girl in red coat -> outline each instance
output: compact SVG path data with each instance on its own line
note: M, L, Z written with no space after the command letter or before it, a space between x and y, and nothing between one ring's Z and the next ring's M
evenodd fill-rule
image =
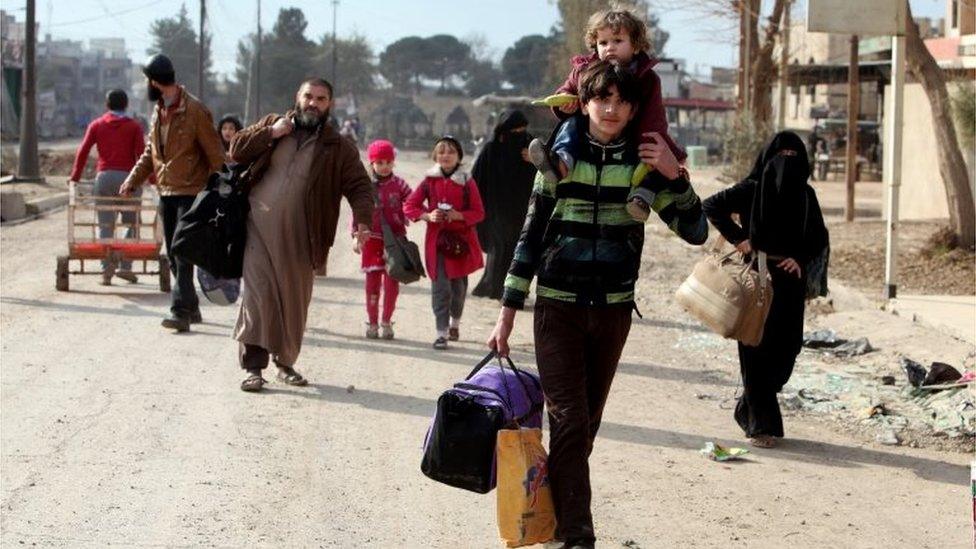
M356 253L362 253L361 267L366 276L366 306L368 319L366 337L370 339L393 339L392 318L399 292L399 282L388 275L385 269L383 227L384 220L395 235L406 235L406 221L403 211L404 200L410 195L410 188L401 178L393 174L395 151L393 144L386 140L375 140L366 148L373 181L375 205L369 238L361 248L353 227ZM383 298L382 322L378 325L381 290Z
M404 203L404 212L408 219L427 221L425 244L425 259L428 275L432 282L432 307L435 315L437 335L432 347L439 350L448 349L448 340L455 341L459 340L459 326L467 290L467 275L482 268L484 264L475 226L484 219L484 210L476 182L459 167L464 154L461 145L454 137L444 136L437 140L431 155L436 165L426 173L426 177Z

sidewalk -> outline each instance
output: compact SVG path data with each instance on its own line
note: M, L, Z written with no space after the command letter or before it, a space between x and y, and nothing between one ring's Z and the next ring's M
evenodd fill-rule
M976 346L976 296L924 295L903 295L892 301L892 308L901 315L907 317L912 315L919 320L935 327L946 331Z

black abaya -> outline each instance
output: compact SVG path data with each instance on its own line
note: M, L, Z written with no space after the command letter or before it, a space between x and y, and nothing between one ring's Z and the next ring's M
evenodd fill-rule
M795 134L784 132L777 135L758 159L752 173L743 181L710 197L703 202L704 213L729 242L737 244L748 238L754 249L780 257L769 261L773 290L773 299L760 344L756 347L738 345L743 391L735 410L735 418L748 437L763 435L782 437L784 432L777 394L788 381L801 348L806 289L805 272L799 277L775 266L784 257L793 258L802 267L822 250L828 238L816 194L808 184L809 166L804 145ZM731 220L732 213L738 214L741 226Z
M485 208L485 220L477 226L480 241L487 256L483 276L471 293L476 296L501 299L505 280L525 217L535 174L534 166L522 158L522 152L532 138L525 131L512 131L527 126L527 120L519 110L503 113L495 127L492 140L486 143L475 162L472 172Z

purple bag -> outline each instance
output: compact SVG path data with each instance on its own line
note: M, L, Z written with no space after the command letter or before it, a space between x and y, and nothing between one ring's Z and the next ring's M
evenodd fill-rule
M465 379L443 393L438 400L436 412L427 433L421 467L423 473L432 479L452 486L486 494L495 486L495 448L498 430L518 426L533 428L542 428L543 395L538 376L516 368L510 359L506 358L507 364L489 364L497 355L492 351L479 363Z

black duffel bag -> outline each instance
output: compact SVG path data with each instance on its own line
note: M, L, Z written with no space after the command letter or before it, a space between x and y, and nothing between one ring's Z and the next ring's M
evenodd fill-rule
M400 283L409 284L416 281L425 276L424 268L419 247L405 236L395 235L381 212L380 216L383 234L385 267L388 275Z
M198 193L191 207L178 221L169 254L205 270L217 278L238 278L242 276L244 250L246 242L246 225L250 207L247 194L247 187L240 176L247 166L238 165L211 175L204 190Z

